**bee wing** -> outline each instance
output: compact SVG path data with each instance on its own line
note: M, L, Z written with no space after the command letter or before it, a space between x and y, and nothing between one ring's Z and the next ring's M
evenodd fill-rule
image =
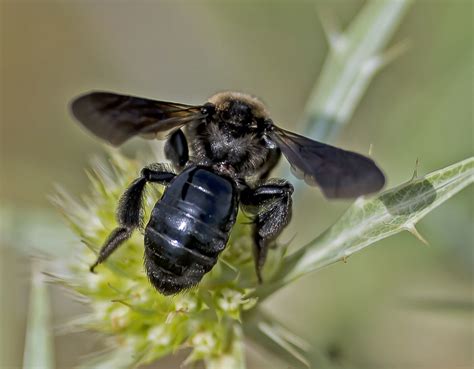
M169 132L182 126L187 123L206 117L201 112L201 106L194 106L148 99L106 92L91 92L75 99L71 104L72 113L81 124L95 135L117 147L133 136L140 135L146 138L163 138Z
M327 198L352 198L378 191L384 186L385 178L382 172L372 160L362 155L318 142L294 133L274 126L269 135L287 159L296 175L305 180L308 184L319 186Z

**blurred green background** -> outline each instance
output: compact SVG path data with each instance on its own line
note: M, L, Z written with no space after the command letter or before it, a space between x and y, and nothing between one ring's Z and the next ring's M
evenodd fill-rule
M299 131L304 104L318 76L328 48L314 2L298 1L96 1L1 1L1 118L0 122L1 198L1 346L3 368L21 367L28 298L30 255L60 244L59 253L67 253L74 242L47 199L57 182L77 196L88 191L88 181L84 171L93 156L105 157L104 145L80 129L68 113L68 102L78 94L95 88L186 103L201 103L216 91L230 89L253 93L266 101L275 121L284 127ZM350 259L347 264L340 263L303 279L285 289L264 304L279 318L318 349L332 354L337 365L353 368L459 369L473 367L473 355L473 191L470 187L424 219L418 227L431 246L424 246L408 233L394 236ZM473 5L471 1L424 1L414 2L391 42L409 40L412 48L376 76L346 129L337 137L336 145L366 153L373 143L373 155L387 175L389 188L410 178L418 157L420 174L444 167L473 154ZM317 189L301 188L295 199L293 222L281 238L286 241L296 234L293 245L303 245L336 220L349 203L325 201ZM69 368L80 363L84 355L100 349L101 338L86 333L56 337L56 368ZM62 290L52 288L53 326L66 322L84 309ZM319 7L330 9L345 27L365 2L356 0L318 2ZM286 368L266 355L249 347L250 368ZM148 147L146 142L136 139L123 148L131 155ZM167 358L151 367L175 367L179 361ZM58 233L40 228L46 223Z

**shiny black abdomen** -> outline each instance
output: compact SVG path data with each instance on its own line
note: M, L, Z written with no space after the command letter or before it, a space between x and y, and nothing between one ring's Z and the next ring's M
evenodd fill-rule
M238 207L238 195L234 184L231 180L213 173L211 169L202 167L190 167L174 178L165 191L161 199L155 206L145 230L145 267L151 283L163 294L173 294L196 285L202 278L216 264L218 255L225 247L236 218Z

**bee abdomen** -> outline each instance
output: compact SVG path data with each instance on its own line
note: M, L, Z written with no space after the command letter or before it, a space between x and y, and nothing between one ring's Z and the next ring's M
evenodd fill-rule
M174 179L166 190L161 200L155 205L145 232L145 267L151 283L163 294L173 294L196 285L206 273L210 271L217 261L218 255L226 246L231 229L235 221L238 206L236 192L233 184L228 180L218 176L207 169L196 167L186 170ZM216 212L216 206L221 210Z

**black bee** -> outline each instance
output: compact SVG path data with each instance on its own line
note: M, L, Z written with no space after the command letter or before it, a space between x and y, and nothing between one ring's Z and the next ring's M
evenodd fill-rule
M72 102L72 112L79 122L97 136L117 147L133 136L149 138L166 138L165 154L180 174L167 171L159 163L147 166L125 192L119 202L117 218L119 224L102 246L97 260L91 267L91 271L110 256L141 224L142 196L146 183L158 183L167 186L162 198L156 203L145 231L145 268L150 281L163 295L174 294L196 285L215 264L219 254L225 247L236 218L239 205L255 214L253 225L256 271L259 281L269 245L290 221L293 187L287 180L266 180L282 154L309 185L318 185L327 198L351 198L381 190L385 182L384 175L370 158L321 143L277 127L262 102L256 98L242 93L226 92L215 94L204 105L194 106L103 92L92 92L78 98Z

